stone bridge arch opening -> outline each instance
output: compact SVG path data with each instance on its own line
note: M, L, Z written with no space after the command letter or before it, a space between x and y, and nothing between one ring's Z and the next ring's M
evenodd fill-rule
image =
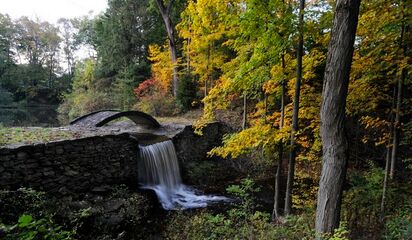
M152 129L158 128L162 125L154 118L150 115L140 111L128 111L106 110L101 110L84 115L71 121L70 125L76 126L89 127L100 127L114 120L125 117L129 119L134 122L138 126L142 126L148 128L154 128Z

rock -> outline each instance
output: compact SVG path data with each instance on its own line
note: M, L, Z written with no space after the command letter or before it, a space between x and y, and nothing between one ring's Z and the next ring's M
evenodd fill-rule
M115 199L110 201L109 201L105 203L105 211L109 212L113 212L119 210L123 205L124 207L125 201L124 199Z
M27 159L28 158L28 154L25 152L18 152L17 155L17 159L22 160Z
M47 176L54 176L55 174L55 172L53 171L47 171L42 173L44 174L42 175Z
M97 186L99 187L94 187L91 191L94 193L98 193L102 194L100 193L105 193L110 191L110 187L108 186Z
M222 189L226 188L227 183L237 179L240 174L239 170L234 167L231 159L222 159L218 157L209 157L207 154L213 147L220 146L224 135L231 132L229 127L222 123L218 122L214 122L206 126L203 130L203 134L202 136L195 134L192 126L187 126L179 133L174 136L173 140L182 172L183 181L188 184L201 186L205 188L210 187Z
M64 153L64 150L62 146L58 146L57 148L56 146L56 154L58 154L59 155Z

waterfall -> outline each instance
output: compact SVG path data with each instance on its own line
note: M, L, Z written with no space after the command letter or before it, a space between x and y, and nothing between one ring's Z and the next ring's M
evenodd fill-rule
M175 149L171 140L165 141L146 146L140 146L140 161L138 173L139 175L139 181L143 189L150 189L154 190L163 208L168 210L206 207L208 203L228 200L224 197L208 195L202 195L196 192L196 190L183 184L181 178L179 166Z

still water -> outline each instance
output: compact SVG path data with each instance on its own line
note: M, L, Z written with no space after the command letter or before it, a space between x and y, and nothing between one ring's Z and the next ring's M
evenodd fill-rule
M10 127L17 126L23 126L27 127L31 126L42 127L55 127L59 125L57 110L58 105L34 105L30 106L0 106L0 123L4 126Z

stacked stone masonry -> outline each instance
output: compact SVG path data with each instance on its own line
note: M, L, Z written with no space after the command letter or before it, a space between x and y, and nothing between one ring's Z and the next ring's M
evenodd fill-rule
M29 187L38 190L60 193L62 194L87 192L97 188L97 190L103 186L113 184L122 184L133 185L137 184L137 172L138 142L129 137L129 134L121 134L117 135L111 135L99 136L70 140L20 146L11 146L0 148L0 189L16 189L20 187Z

